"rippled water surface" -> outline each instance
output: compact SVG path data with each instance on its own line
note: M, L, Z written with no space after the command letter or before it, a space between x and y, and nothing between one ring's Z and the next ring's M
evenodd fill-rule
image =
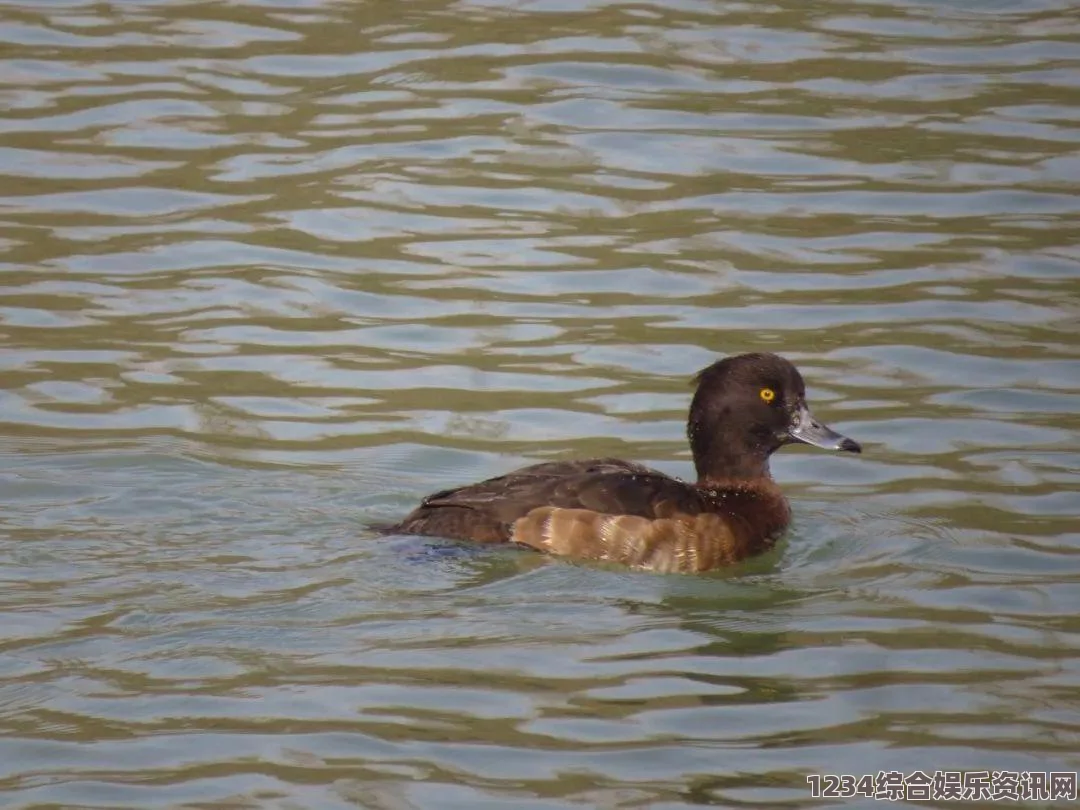
M955 770L1076 771L1080 766L1080 106L1080 20L1074 3L834 2L334 2L330 0L93 3L9 0L0 7L0 795L8 807L635 808L813 806L807 774ZM792 531L772 554L712 576L658 576L417 538L377 539L365 524L399 516L426 492L539 460L612 453L690 475L683 430L691 374L720 355L750 350L781 351L801 366L819 415L865 444L861 458L785 449L772 465L796 512Z

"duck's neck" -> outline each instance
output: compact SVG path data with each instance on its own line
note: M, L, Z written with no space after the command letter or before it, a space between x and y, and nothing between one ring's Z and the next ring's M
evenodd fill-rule
M718 432L697 429L691 423L688 433L699 485L707 485L713 482L751 481L771 478L769 467L769 451L755 444L752 439L747 440Z

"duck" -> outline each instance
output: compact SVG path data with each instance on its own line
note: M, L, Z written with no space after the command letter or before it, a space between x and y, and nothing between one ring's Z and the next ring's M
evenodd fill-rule
M719 359L695 375L696 388L688 411L687 432L697 480L685 481L634 462L609 457L536 463L497 477L428 495L412 512L383 531L398 535L432 536L488 544L512 544L548 554L588 561L606 562L661 573L699 573L728 566L771 549L790 524L791 507L769 471L770 456L784 445L799 443L830 451L861 453L861 445L818 421L808 408L803 377L791 362L773 353L747 353Z

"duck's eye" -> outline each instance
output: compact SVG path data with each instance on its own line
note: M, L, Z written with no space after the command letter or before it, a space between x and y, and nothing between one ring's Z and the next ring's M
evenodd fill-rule
M762 388L759 393L760 398L766 403L770 403L774 401L776 395L773 389L769 388Z

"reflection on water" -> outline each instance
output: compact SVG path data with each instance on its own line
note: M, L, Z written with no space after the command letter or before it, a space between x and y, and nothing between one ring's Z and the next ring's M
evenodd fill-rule
M1068 3L1039 0L999 7L895 0L868 4L604 3L78 3L13 1L0 10L0 572L0 793L11 807L566 807L811 806L808 773L955 770L1077 771L1080 476L1078 315L1080 138L1072 89L1080 80L1079 25ZM778 350L801 366L820 415L866 446L858 460L784 450L772 466L794 503L795 529L775 553L703 578L649 576L446 542L374 538L364 525L398 516L423 493L541 459L615 453L688 474L683 427L690 375L721 353Z

